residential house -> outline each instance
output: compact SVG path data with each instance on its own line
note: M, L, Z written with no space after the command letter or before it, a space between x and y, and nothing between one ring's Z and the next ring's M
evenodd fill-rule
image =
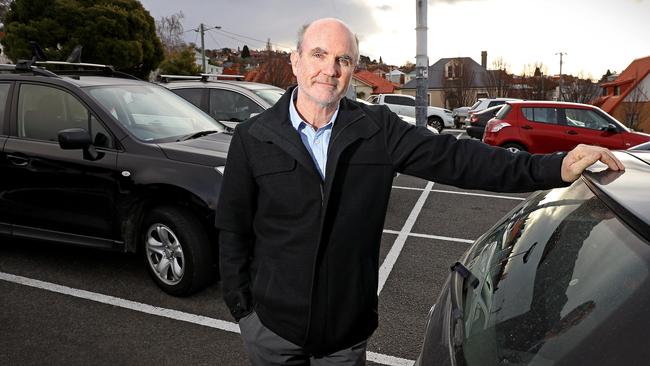
M358 98L365 99L373 94L380 94L395 93L398 86L375 73L367 70L359 70L353 74L351 82L351 88L353 88Z
M486 70L487 54L484 50L482 56L482 64L479 64L471 58L467 57L449 58L442 58L428 68L428 82L427 89L429 105L446 108L454 108L473 104L478 98L502 96L496 94L503 94L500 90L507 83L499 81L508 74L501 70ZM417 80L412 79L402 87L402 93L415 96Z
M220 74L223 72L223 68L221 67L209 64L209 59L206 54L205 62L206 64L206 71L202 70L200 71L210 74ZM195 63L202 69L203 67L203 55L197 50L195 50Z
M391 71L387 73L386 72L385 78L391 82L400 85L402 85L406 83L405 77L406 79L406 74L401 71L397 69L395 69Z
M592 102L592 103L633 129L640 131L650 132L650 56L636 59L613 81L601 83L602 95Z

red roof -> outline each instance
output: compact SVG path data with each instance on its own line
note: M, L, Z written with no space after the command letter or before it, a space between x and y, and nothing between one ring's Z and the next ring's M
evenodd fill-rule
M601 85L604 87L620 87L621 91L620 95L608 95L608 97L597 100L596 103L602 103L599 107L610 114L625 98L650 72L650 56L647 57L636 59L620 74L616 80ZM631 84L623 89L626 84Z
M355 73L353 77L373 87L373 94L387 94L394 93L397 85L385 79L380 77L376 74L372 72L365 70L360 70Z

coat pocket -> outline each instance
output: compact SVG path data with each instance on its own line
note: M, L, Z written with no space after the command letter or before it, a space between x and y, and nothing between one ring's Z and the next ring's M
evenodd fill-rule
M271 175L289 172L293 171L296 167L297 161L289 156L278 154L265 156L260 156L255 159L253 174L255 178Z

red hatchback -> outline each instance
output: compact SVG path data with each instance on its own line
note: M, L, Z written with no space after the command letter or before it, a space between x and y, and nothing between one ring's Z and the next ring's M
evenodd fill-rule
M514 152L523 150L533 153L547 153L570 150L580 143L601 146L615 150L626 149L644 142L650 141L650 135L632 131L602 110L592 105L562 102L544 101L513 101L507 103L486 125L483 141L490 145L504 147Z

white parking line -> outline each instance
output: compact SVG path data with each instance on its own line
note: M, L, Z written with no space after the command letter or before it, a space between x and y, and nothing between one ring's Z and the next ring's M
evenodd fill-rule
M408 237L425 202L433 185L433 182L428 182L422 193L408 217L402 229L399 233L394 243L379 270L379 278L377 294L380 294L391 271L403 247L405 242Z
M466 243L470 243L470 244L474 242L474 240L468 239L455 238L451 237L441 236L425 234L413 233L408 233L408 236L420 237L424 238L433 239L456 242ZM392 234L398 234L399 236L400 232L399 231L391 230L383 230L383 233Z
M0 271L0 280L14 283L92 301L140 312L195 324L235 333L240 333L238 324L231 322L189 313L176 310L158 307L142 303L79 289L6 273ZM367 351L367 360L389 366L409 366L414 364L415 361Z
M522 201L527 198L507 196L502 195L486 194L468 192L464 192L445 190L440 190L432 189L431 192L444 193L463 195L476 196L492 198L497 198L514 200L518 200ZM419 188L399 186L392 186L392 188L397 189L410 190L414 190L421 191L425 189Z

